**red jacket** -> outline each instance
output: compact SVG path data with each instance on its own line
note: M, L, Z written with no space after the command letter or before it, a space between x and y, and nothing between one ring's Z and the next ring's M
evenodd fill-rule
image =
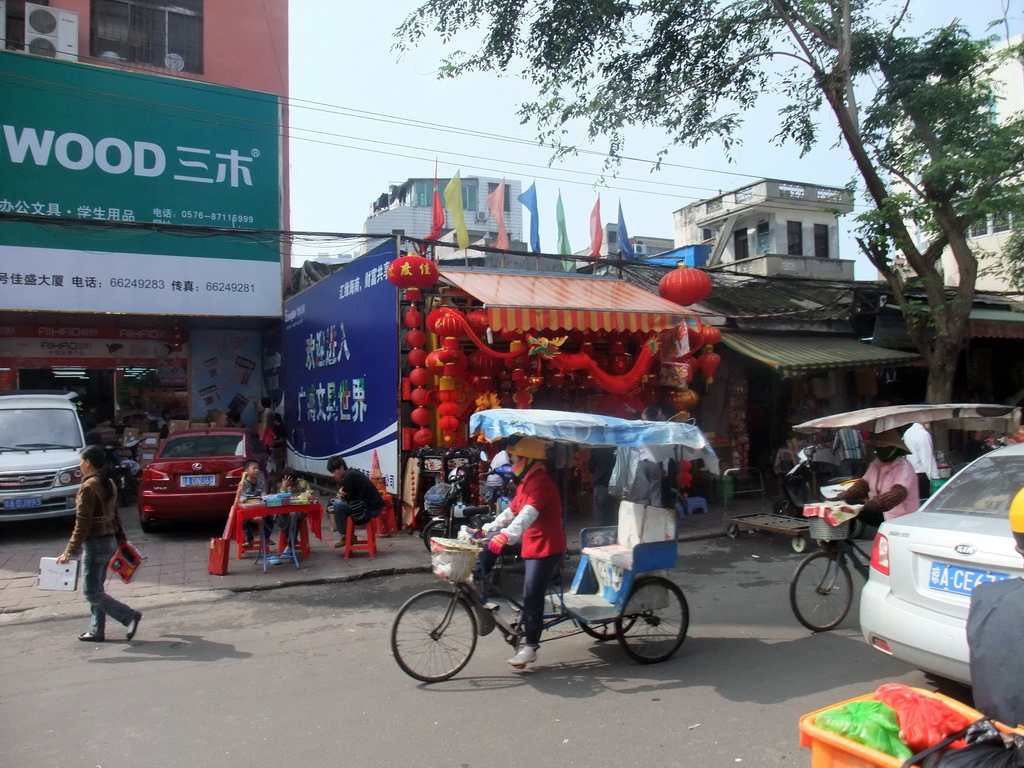
M510 511L517 515L525 505L530 505L538 509L538 517L522 535L522 557L528 559L537 559L566 552L566 545L562 517L560 493L542 463L538 462L531 468L520 482L513 500L510 505Z

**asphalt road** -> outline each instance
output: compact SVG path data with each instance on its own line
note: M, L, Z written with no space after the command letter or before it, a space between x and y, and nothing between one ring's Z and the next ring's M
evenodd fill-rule
M932 679L868 648L860 637L854 613L838 631L812 636L789 613L786 585L798 558L783 538L754 535L683 544L675 578L687 595L691 613L690 635L676 656L664 664L643 666L632 663L615 643L600 644L580 635L542 645L540 663L526 672L515 672L504 662L511 654L496 634L481 639L470 665L454 680L425 686L405 676L390 657L387 637L396 609L414 592L437 584L431 575L401 576L357 583L298 587L189 601L147 613L134 643L121 642L119 626L110 628L114 641L93 646L74 639L87 624L81 620L55 620L5 626L0 691L0 765L28 768L174 766L235 768L277 763L300 766L703 766L808 766L811 753L799 747L798 720L801 714L872 691L882 682L899 681L966 698L964 688Z

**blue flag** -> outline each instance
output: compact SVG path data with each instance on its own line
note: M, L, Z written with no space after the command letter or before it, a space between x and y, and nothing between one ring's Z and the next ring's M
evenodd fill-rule
M527 190L518 195L517 199L529 212L531 216L530 227L530 248L535 253L540 253L538 205L535 185L535 181Z
M636 259L636 254L630 241L624 220L623 213L620 200L618 208L618 215L617 238L620 254L626 259Z

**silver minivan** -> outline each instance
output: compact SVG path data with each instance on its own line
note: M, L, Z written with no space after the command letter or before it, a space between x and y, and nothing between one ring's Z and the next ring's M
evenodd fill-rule
M29 520L71 515L75 514L75 498L80 485L79 454L84 445L84 434L76 407L72 400L76 394L44 394L11 392L0 394L0 521Z

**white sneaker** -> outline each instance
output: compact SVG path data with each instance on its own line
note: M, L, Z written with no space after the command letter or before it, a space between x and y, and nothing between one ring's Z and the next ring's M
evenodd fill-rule
M517 669L521 669L525 668L527 664L535 662L537 658L536 648L532 646L525 646L512 658L508 660L508 664Z

